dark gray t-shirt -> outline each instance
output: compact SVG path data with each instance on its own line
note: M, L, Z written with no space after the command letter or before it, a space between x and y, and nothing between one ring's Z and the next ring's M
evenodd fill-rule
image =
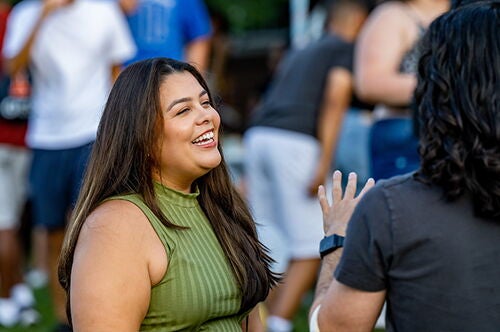
M268 92L264 97L263 101L255 111L250 126L266 126L295 131L316 137L318 118L327 76L331 68L338 67L352 71L353 51L353 44L345 41L334 35L327 35L318 41L301 50L293 51L286 55L279 67Z
M348 227L344 251L334 276L338 281L353 288L368 291L387 290L387 331L496 331L500 331L500 224L474 216L470 196L466 195L454 202L446 202L440 188L422 183L414 179L412 175L402 175L380 183L363 197L355 211Z

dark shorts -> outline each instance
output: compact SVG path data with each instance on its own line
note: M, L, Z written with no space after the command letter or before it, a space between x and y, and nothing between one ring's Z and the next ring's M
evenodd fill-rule
M32 163L30 173L30 184L33 212L33 221L35 225L41 226L49 230L53 230L60 229L65 227L68 213L76 202L89 156L92 148L92 142L83 146L69 149L57 150L53 150L33 149Z

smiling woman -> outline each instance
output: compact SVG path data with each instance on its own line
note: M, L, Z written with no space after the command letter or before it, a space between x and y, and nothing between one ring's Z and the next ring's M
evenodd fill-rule
M159 168L154 171L155 179L171 188L184 192L190 192L193 180L203 175L220 164L221 156L218 147L218 133L220 125L220 116L212 106L208 93L200 84L190 72L183 72L170 75L165 78L160 87L161 105L168 105L163 111L163 138L161 142L161 157L162 161Z
M278 279L269 269L270 259L264 246L258 241L253 220L246 205L231 183L219 142L220 118L213 105L209 89L199 72L188 64L164 58L156 58L135 63L124 70L113 87L104 111L82 189L66 237L59 268L59 278L68 296L68 315L75 331L169 331L192 330L217 331L241 331L244 318L258 302L263 301Z

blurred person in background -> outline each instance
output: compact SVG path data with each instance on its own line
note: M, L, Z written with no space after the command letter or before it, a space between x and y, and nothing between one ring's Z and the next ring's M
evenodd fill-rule
M328 20L324 37L301 50L292 50L282 60L273 78L268 91L254 112L250 127L244 135L246 185L251 208L258 225L259 236L268 247L277 263L273 268L278 272L285 272L284 280L271 294L266 303L268 310L267 331L292 331L292 321L306 292L310 290L315 280L320 262L317 250L317 244L323 235L321 220L321 210L314 196L319 185L324 183L329 172L343 116L350 104L352 93L352 69L354 41L369 11L368 5L362 0L338 0L330 4Z
M32 79L32 111L28 123L27 144L34 152L30 172L30 186L35 226L47 230L47 251L51 288L56 317L59 323L56 329L62 331L69 330L64 308L65 296L57 281L57 263L63 239L67 217L75 201L106 98L122 63L134 55L135 48L122 12L116 3L107 1L77 0L37 0L21 2L14 7L9 17L3 52L6 71L13 77L29 68Z
M500 325L500 267L497 263L500 256L500 86L500 0L488 1L471 1L437 18L431 25L422 42L422 55L418 65L418 80L415 95L420 132L419 152L422 160L418 171L381 181L360 200L354 197L353 187L348 185L343 198L338 173L334 176L333 205L328 204L323 187L318 191L323 212L326 236L343 236L348 222L345 246L323 246L324 256L310 323L318 319L321 331L371 331L385 298L387 302L387 331L474 331L497 332ZM320 331L312 324L311 332Z
M356 46L355 75L355 88L359 96L367 102L376 104L374 112L374 122L371 129L370 142L371 176L377 179L386 178L416 170L419 164L419 159L417 151L418 142L414 129L410 107L416 82L416 66L420 53L418 42L431 22L439 15L449 9L449 0L402 0L400 1L387 1L379 5L370 16L363 28Z
M162 1L150 0L119 0L121 6L127 16L129 26L138 50L135 57L127 63L155 57L167 57L188 62L194 65L204 74L207 69L209 60L211 29L210 17L203 0L166 0Z
M38 313L34 310L35 300L32 290L23 281L23 256L20 243L19 233L22 213L26 203L28 187L28 173L30 158L30 153L25 144L25 135L27 128L27 117L29 110L29 101L30 85L26 73L19 73L11 80L1 68L0 73L0 203L0 326L9 327L19 323L24 326L29 325L37 321L39 317ZM12 6L6 1L0 1L0 46L2 46L8 17Z

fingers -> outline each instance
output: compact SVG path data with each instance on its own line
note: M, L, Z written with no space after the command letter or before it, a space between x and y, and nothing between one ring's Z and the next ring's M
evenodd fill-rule
M338 170L336 170L333 175L332 194L333 203L334 205L342 200L342 173Z
M349 173L347 184L344 193L342 187L342 174L338 169L333 173L332 188L332 206L337 204L344 199L350 200L354 199L358 200L370 189L376 184L373 178L368 179L363 188L360 192L355 198L357 186L357 174L354 172ZM320 185L318 189L318 196L323 213L330 207L327 199L324 186Z
M348 180L345 191L344 195L344 199L353 199L356 193L357 183L357 174L353 172L351 172L350 174L349 172Z
M375 182L373 178L369 178L365 184L363 188L360 193L359 192L358 198L360 198L370 189L375 185Z
M326 214L328 212L329 208L328 200L327 199L325 189L323 185L320 185L318 188L318 193L317 193L319 201L321 208L323 214Z

